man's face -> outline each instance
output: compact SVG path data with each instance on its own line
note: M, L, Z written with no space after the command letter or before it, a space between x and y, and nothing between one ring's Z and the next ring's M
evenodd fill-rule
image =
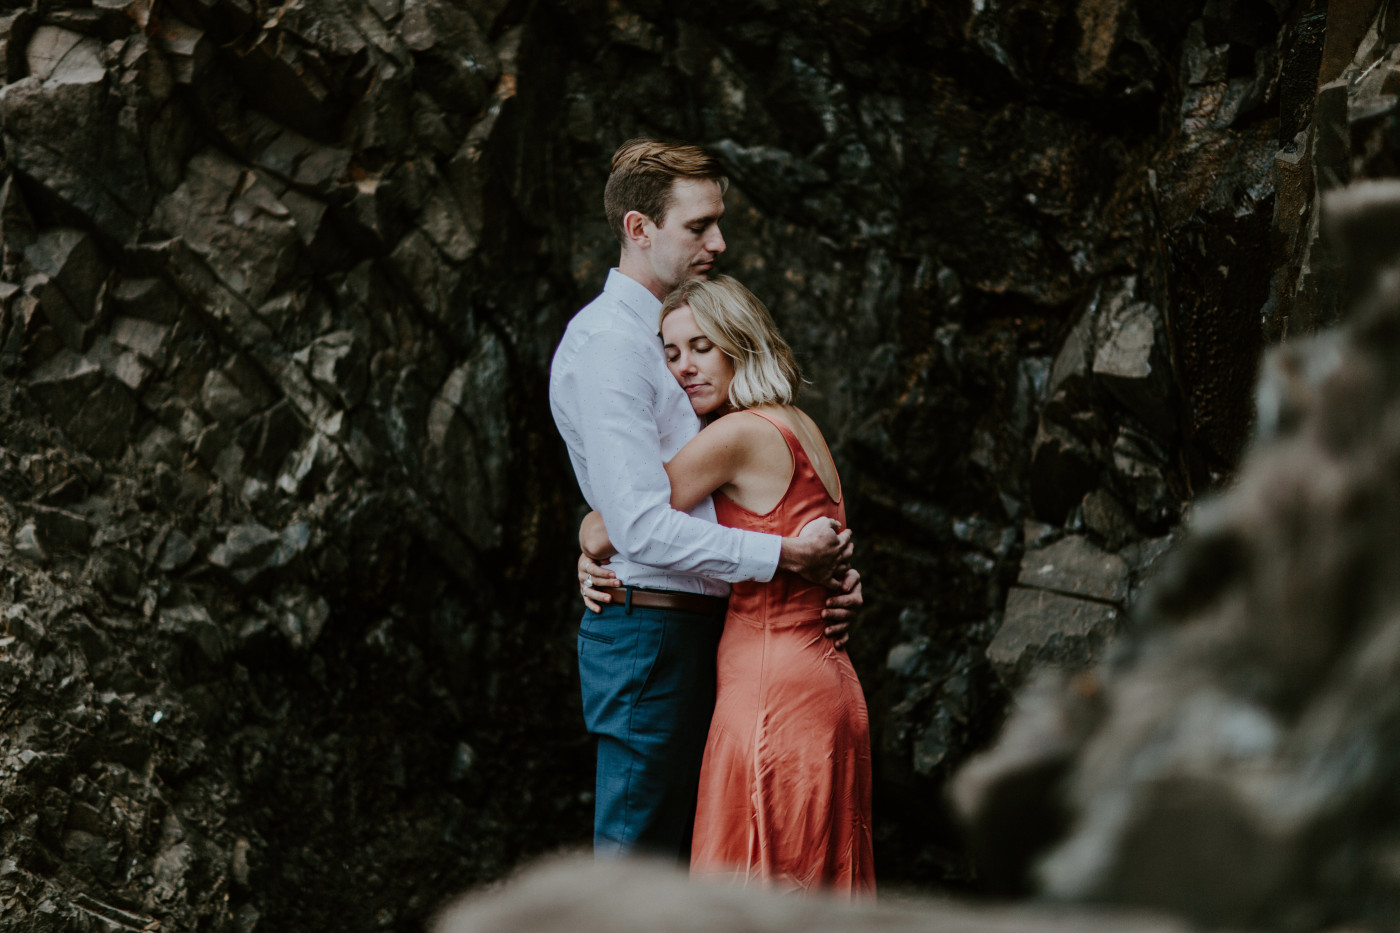
M717 181L705 179L677 179L673 182L671 203L661 227L647 221L646 228L650 236L650 247L646 252L647 261L655 283L665 293L688 279L706 279L719 255L727 248L718 225L724 211L721 187Z

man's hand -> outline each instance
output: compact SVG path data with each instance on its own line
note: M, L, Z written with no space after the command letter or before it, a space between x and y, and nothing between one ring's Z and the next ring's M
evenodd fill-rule
M597 587L615 587L620 585L620 581L606 565L607 561L596 561L586 553L581 553L577 565L580 592L588 609L596 613L601 611L601 603L611 602L611 596L600 591Z
M822 619L829 623L824 630L825 636L833 640L833 646L843 650L849 639L849 625L853 618L854 611L863 605L863 597L860 576L857 570L849 569L846 573L839 593L827 599L825 608L822 613Z
M836 590L841 589L846 574L844 568L838 573L838 565L849 566L853 548L850 529L842 529L841 524L832 518L820 518L807 523L796 537L783 537L779 568L794 572L811 582Z

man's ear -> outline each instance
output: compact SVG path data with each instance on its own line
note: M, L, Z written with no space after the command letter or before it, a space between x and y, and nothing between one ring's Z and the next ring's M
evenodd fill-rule
M644 214L636 210L626 212L622 220L622 225L625 238L629 245L644 249L650 245L650 236L648 228L651 223L650 219Z

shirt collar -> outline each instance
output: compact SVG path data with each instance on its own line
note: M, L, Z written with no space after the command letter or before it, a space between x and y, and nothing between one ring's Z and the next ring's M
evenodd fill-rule
M643 333L651 334L656 332L658 325L658 314L662 303L645 286L623 273L617 268L612 268L605 283L604 292L617 300L619 304L636 319L643 328Z

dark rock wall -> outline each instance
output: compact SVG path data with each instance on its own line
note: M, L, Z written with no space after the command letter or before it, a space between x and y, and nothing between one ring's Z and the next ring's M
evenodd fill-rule
M1076 667L1096 658L1193 496L1229 475L1251 430L1254 363L1267 339L1308 332L1337 314L1325 255L1300 272L1313 241L1311 164L1339 165L1341 143L1308 136L1332 36L1372 23L1334 25L1322 0L1233 0L1143 6L1122 0L981 0L975 3L723 3L692 11L657 3L476 0L37 0L0 18L0 340L5 622L5 735L15 762L0 788L0 915L19 930L120 911L190 929L417 923L442 896L589 833L591 765L576 706L571 567L580 500L544 398L548 359L568 317L597 291L617 252L599 209L609 155L621 140L647 132L712 144L731 169L726 266L773 307L813 383L804 403L825 429L843 474L868 600L852 649L871 701L878 746L877 849L882 877L937 886L978 880L942 801L943 780L999 723L1007 692L1040 662ZM1058 583L1040 571L1067 556L1082 572Z

